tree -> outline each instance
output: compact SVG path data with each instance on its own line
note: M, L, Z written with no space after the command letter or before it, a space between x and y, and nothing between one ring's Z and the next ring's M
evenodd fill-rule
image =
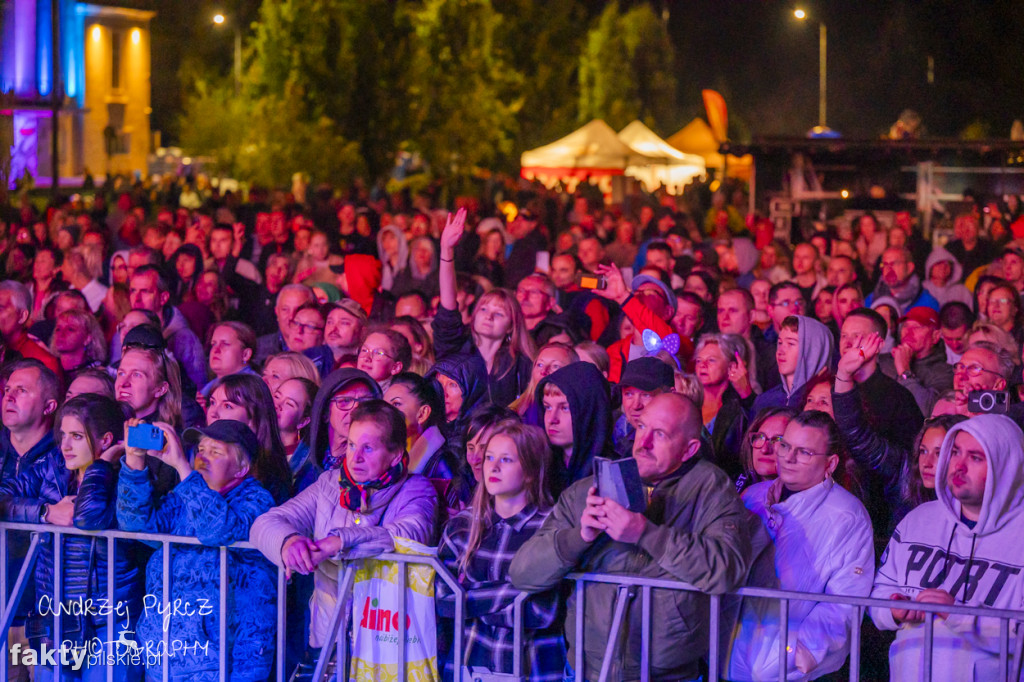
M664 129L675 122L675 79L673 75L674 51L664 23L647 3L642 3L622 13L617 2L611 2L588 33L580 61L579 77L580 87L578 122L583 123L595 118L601 118L618 130L638 117L654 129Z

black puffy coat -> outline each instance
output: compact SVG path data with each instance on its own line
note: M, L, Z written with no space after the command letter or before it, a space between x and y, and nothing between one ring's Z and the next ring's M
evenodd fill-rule
M88 467L79 485L74 472L66 468L63 457L58 451L52 451L29 469L0 483L0 518L11 521L38 523L41 506L55 504L68 495L75 495L74 527L84 530L101 530L117 528L116 515L117 477L114 466L104 460L96 460ZM89 615L69 615L66 610L62 615L61 638L82 641L91 634L88 630L106 624L106 614L99 612L103 604L120 608L115 614L115 624L124 623L126 614L134 624L141 609L143 590L139 564L134 560L137 545L130 541L117 541L114 562L115 589L112 599L107 592L108 545L105 538L68 536L62 539L61 574L63 602L83 602L90 598L94 603ZM27 622L27 636L52 640L54 579L54 556L53 535L43 534L34 570L37 604L50 608L50 615L39 615L37 607ZM50 604L42 603L49 596Z

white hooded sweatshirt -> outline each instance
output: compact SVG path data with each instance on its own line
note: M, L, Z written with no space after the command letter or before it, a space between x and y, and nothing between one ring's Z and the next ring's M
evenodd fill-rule
M925 588L943 589L954 597L955 604L1019 610L1024 606L1024 433L1005 415L979 415L951 428L943 441L936 473L937 501L926 503L913 510L898 525L882 558L882 563L875 580L872 597L888 599L897 592L913 600ZM933 680L998 680L999 620L952 614L946 619L934 617ZM959 501L954 498L946 482L954 439L961 430L976 438L987 456L987 471L983 502L977 523L971 528L962 519ZM896 624L890 608L870 608L871 618L880 629L899 630L889 653L892 680L922 680L924 624Z
M866 597L870 594L874 563L873 533L869 516L863 504L829 477L822 483L780 501L783 483L779 480L760 482L743 493L743 501L747 508L761 519L774 545L774 566L765 571L760 562L773 557L771 552L762 553L748 585L793 591ZM787 679L791 681L815 679L840 668L848 656L853 607L841 604L791 601L789 606ZM779 680L779 640L780 634L779 601L745 597L725 668L727 680L739 681ZM797 641L806 647L819 664L807 673L801 673L794 664ZM763 579L770 576L771 582L766 584Z

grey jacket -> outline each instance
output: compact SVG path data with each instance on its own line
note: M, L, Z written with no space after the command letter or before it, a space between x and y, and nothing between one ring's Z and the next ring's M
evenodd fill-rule
M653 486L645 515L651 522L636 545L613 541L603 534L590 544L580 537L580 520L592 476L574 483L562 495L541 529L519 549L510 567L510 580L517 589L537 591L556 586L568 572L580 571L689 582L705 593L720 594L743 586L752 560L751 538L760 522L746 510L729 479L721 470L704 460L690 460L675 474ZM700 593L654 589L652 597L652 638L650 644L653 679L690 679L699 675L699 662L708 652L708 598ZM585 671L576 678L598 679L605 646L609 636L617 589L615 585L590 583L586 589L584 648ZM608 679L633 680L640 676L641 600L635 597L630 603ZM565 619L570 666L574 663L578 635L572 615ZM567 613L574 614L576 592L569 599Z
M878 368L886 375L896 380L910 391L923 414L928 415L938 397L953 387L953 367L947 361L944 342L940 341L933 347L931 354L922 359L911 359L911 376L905 379L897 375L891 352L878 356Z
M355 513L341 506L337 471L327 471L294 498L260 516L253 524L250 533L250 541L274 564L283 568L281 549L286 539L295 534L301 534L317 541L332 534L342 536L344 548L335 561L325 560L318 565L314 577L315 590L311 606L311 625L310 646L320 648L326 639L330 618L336 604L338 567L336 560L345 557L364 557L394 550L393 537L402 537L424 544L433 544L437 534L438 503L434 486L425 478L418 475L407 476L403 481L373 493L370 499L368 514Z

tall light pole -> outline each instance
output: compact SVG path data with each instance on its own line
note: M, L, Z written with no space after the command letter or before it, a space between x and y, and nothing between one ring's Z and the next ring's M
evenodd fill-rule
M241 32L237 17L233 20L234 34L234 63L233 67L235 96L240 95L241 79ZM226 23L226 18L224 14L218 13L213 18L213 23L219 27Z
M826 103L827 81L827 30L824 21L819 21L819 126L826 129ZM799 20L804 20L808 17L805 10L798 8L794 10L794 17Z

